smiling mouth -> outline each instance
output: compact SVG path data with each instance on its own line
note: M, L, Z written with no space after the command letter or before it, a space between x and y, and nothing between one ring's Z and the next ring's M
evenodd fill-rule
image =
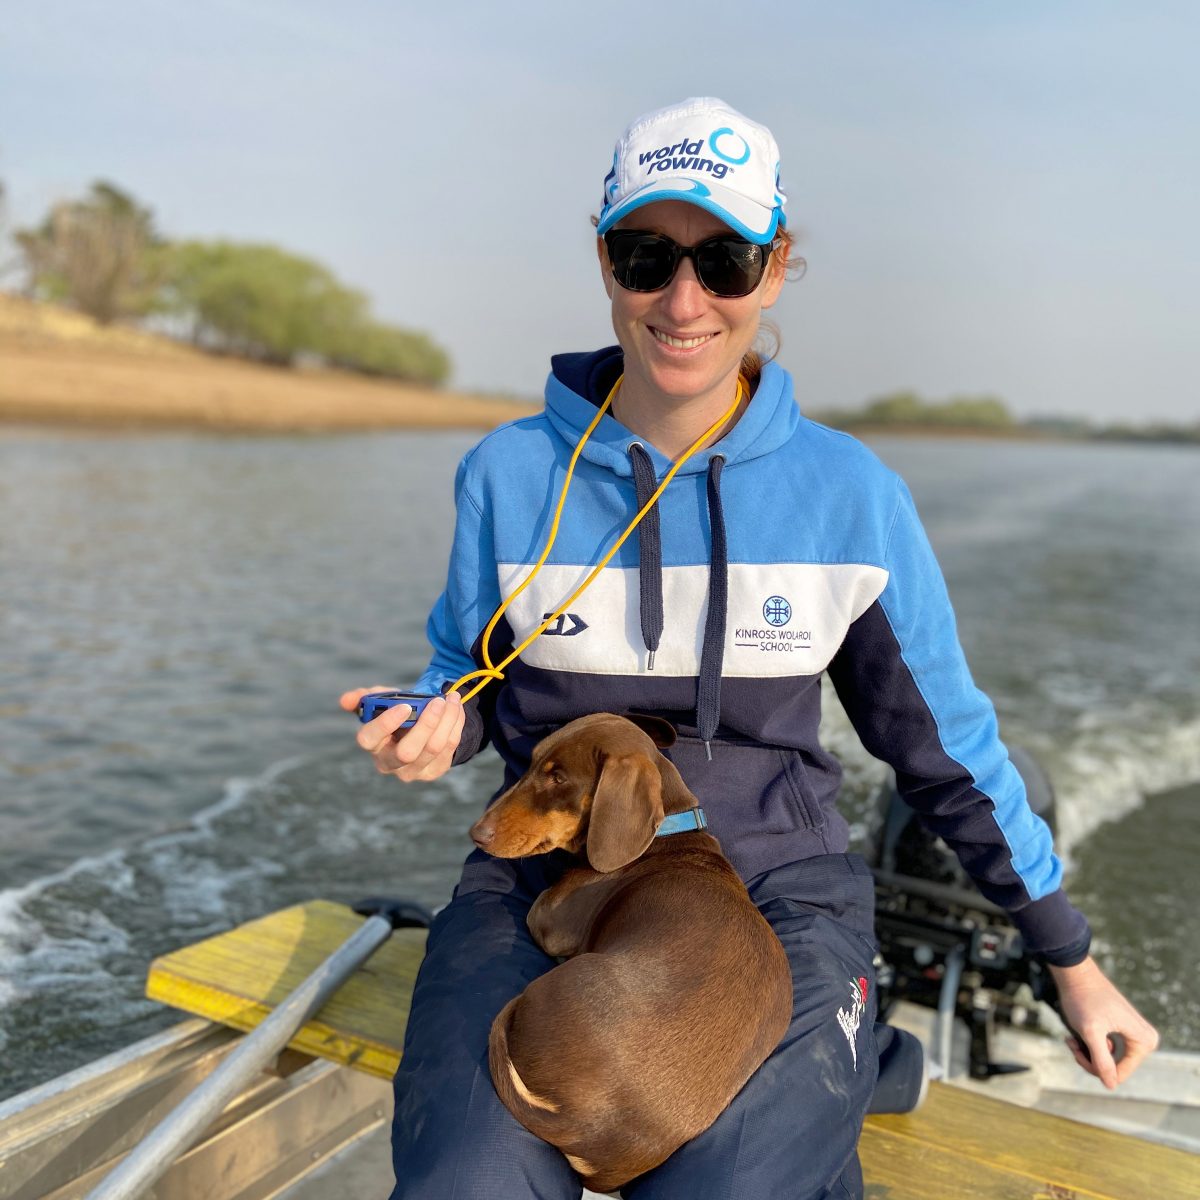
M654 337L659 343L673 348L689 350L696 348L713 339L716 335L711 333L685 338L671 335L651 326L650 331Z

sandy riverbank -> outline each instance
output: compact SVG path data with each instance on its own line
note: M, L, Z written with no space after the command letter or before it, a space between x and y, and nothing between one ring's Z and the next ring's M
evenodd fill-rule
M198 428L220 431L345 431L381 428L488 428L534 410L534 405L380 380L330 370L277 368L207 355L166 338L129 328L102 328L78 313L0 293L0 423L46 424L99 427Z

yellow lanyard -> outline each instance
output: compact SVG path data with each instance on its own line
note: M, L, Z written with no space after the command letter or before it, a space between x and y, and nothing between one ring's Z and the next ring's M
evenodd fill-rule
M577 444L570 460L546 545L533 569L516 590L499 605L484 631L481 648L485 668L464 674L450 688L456 692L465 683L478 678L479 682L463 697L464 703L482 690L491 679L502 679L504 669L543 632L553 624L590 585L609 562L657 501L680 468L707 441L734 416L747 389L739 374L733 403L727 411L699 437L673 464L655 491L614 544L574 592L543 620L541 624L497 666L492 663L489 650L490 638L503 614L540 571L553 547L576 463L584 446L618 393L623 377L619 378Z

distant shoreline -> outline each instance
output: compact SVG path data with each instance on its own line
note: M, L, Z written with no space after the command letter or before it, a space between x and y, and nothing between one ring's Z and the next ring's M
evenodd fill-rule
M218 433L324 433L400 429L413 430L488 429L540 410L541 402L458 392L329 369L279 367L208 354L170 338L124 326L101 327L78 312L0 292L0 427L68 427L80 430L206 431ZM806 415L859 437L972 438L1050 443L1200 445L1200 431L1177 430L1161 436L1098 430L1094 433L1038 427L1036 423L997 425L948 424L935 421L881 422L849 413L811 412Z
M379 429L486 429L537 410L540 405L432 388L327 369L283 368L206 354L165 337L123 327L101 328L82 314L0 293L0 424L157 430L205 430L215 432L345 432Z

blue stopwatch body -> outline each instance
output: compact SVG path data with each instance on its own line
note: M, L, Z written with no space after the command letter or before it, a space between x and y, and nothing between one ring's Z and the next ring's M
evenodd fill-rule
M436 696L429 694L399 691L372 693L364 696L360 702L357 711L360 721L366 723L372 720L388 709L400 704L409 704L413 711L399 728L409 728L414 724L424 709Z

